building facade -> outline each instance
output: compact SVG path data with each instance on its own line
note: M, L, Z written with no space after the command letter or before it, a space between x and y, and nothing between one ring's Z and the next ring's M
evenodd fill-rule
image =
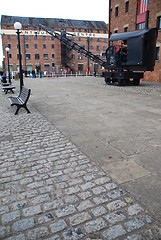
M139 29L143 29L145 25L145 13L148 9L149 13L149 28L157 28L158 30L158 35L156 47L156 61L155 68L153 72L146 72L143 79L147 80L161 82L161 0L111 0L111 33L123 32L136 30Z
M42 71L50 74L53 73L59 74L67 70L67 69L74 73L77 72L84 73L88 70L91 74L95 71L100 72L102 67L75 51L64 48L60 41L56 39L45 31L36 27L38 23L42 24L46 27L61 34L62 29L66 31L66 36L78 44L82 46L101 58L104 58L104 53L108 46L107 23L100 21L93 21L73 20L61 19L20 17L8 16L2 15L1 22L1 28L3 52L5 59L4 66L6 66L6 71L8 71L7 66L7 61L5 48L9 46L9 53L10 71L13 72L19 71L19 59L17 39L16 31L14 28L14 22L20 22L22 26L20 37L22 61L22 68L24 71L31 72L36 69L37 73L41 69Z

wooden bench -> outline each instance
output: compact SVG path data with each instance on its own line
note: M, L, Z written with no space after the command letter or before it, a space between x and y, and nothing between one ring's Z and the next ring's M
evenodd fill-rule
M9 100L11 104L11 106L16 105L17 107L17 111L16 109L15 115L19 115L18 114L19 109L23 107L24 108L26 109L27 113L31 113L30 112L26 105L29 98L30 97L31 89L28 89L23 86L22 85L22 90L19 95L18 97L14 97L10 96L9 99Z
M13 89L15 89L15 86L11 85L6 86L8 85L3 86L2 84L2 88L4 91L6 95L8 92L8 91L12 91L10 92L14 93Z

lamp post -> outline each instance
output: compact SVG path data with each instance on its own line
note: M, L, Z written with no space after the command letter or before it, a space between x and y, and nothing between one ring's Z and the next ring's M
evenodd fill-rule
M17 34L18 43L19 57L19 67L20 81L20 93L22 90L22 86L24 85L23 82L23 76L22 69L21 56L20 41L20 31L22 27L21 23L17 22L14 23L14 28L18 31L16 32Z
M3 70L5 73L5 56L3 56Z
M10 72L9 63L9 48L7 46L6 49L5 49L7 54L7 58L8 66L8 74L9 84L11 84Z

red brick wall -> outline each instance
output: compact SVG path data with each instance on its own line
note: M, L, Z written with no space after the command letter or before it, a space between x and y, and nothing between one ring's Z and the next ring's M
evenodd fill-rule
M37 40L34 39L34 35L28 35L28 41L24 35L20 35L21 50L22 58L22 67L25 71L27 69L27 65L32 65L32 69L36 69L36 64L40 63L42 71L44 71L44 64L49 64L50 66L49 72L52 73L52 63L55 63L55 69L56 73L60 72L64 68L61 64L61 44L59 40L55 39L51 41L51 36L46 36L46 40L43 40L43 35L37 35ZM8 44L11 44L10 54L12 54L12 58L10 60L10 65L13 65L13 71L17 71L17 65L19 65L19 61L17 58L18 51L17 46L17 36L12 34L10 40L7 39L7 35L2 35L3 53L6 53L5 49ZM67 63L74 71L78 71L78 63L83 64L83 71L86 71L88 64L88 58L84 57L80 60L78 58L78 53L73 50L68 51L68 56ZM103 46L108 47L108 38L105 43L102 37L98 43L95 37L92 42L88 44L94 46L92 50L90 49L91 52L97 55L101 55L99 54L106 51L103 50ZM77 37L73 40L80 45L85 45L85 48L88 49L87 37L82 37L80 42ZM92 74L94 70L94 65L95 63L90 60L90 70ZM34 55L38 53L41 59L36 60ZM43 54L48 54L48 60L43 59ZM26 58L26 53L30 53L30 58L28 61ZM26 32L35 30L30 26ZM8 71L7 66L7 57L5 60L6 71ZM2 25L0 29L7 29L7 26ZM73 52L75 55L75 59L70 59ZM65 30L68 32L72 32L72 29L69 28ZM97 45L99 45L100 49L98 52L96 49ZM99 30L99 33L104 33L104 30ZM46 49L43 49L43 44L46 44ZM81 28L81 32L85 33L85 30ZM53 43L54 45L54 49L50 48ZM97 30L93 30L93 33L97 33ZM74 29L75 32L78 32L78 29ZM60 31L60 29L55 29L55 31ZM28 44L29 48L26 48L26 44ZM37 49L35 49L35 44L37 44ZM14 29L11 25L10 30ZM52 58L52 54L56 55ZM73 60L74 62L74 66L72 66ZM99 70L102 68L99 66Z
M128 31L130 31L135 30L136 14L137 5L137 1L129 1L129 12L127 13L125 13L125 0L112 0L111 3L112 10L111 19L111 32L114 33L114 29L117 28L118 28L118 32L124 32L124 25L128 24ZM118 3L119 4L118 11L118 17L115 17L115 7Z
M156 60L154 72L147 72L145 75L145 80L149 80L154 81L161 82L161 34L161 30L158 31L157 46L160 46L159 58L160 60ZM157 15L159 12L161 17L161 0L149 0L148 7L149 12L150 10L149 19L149 27L152 28L157 26Z
M46 36L46 40L43 40L43 36L37 36L37 40L34 40L34 36L33 35L29 35L27 41L25 36L24 35L20 35L20 42L22 58L22 67L24 70L27 69L27 65L32 65L32 68L35 69L38 62L39 64L40 62L42 71L44 71L44 64L50 64L50 70L48 71L52 72L52 62L56 63L57 67L57 69L59 68L60 70L61 66L61 53L60 42L55 39L53 40L52 41L50 36ZM17 58L18 51L17 44L18 44L16 35L10 35L11 39L9 40L7 39L7 35L2 35L3 51L4 54L6 54L5 48L10 44L11 44L11 48L9 52L11 55L12 53L12 57L10 60L10 65L13 65L13 71L17 71L17 65L19 65L19 61ZM43 58L43 54L48 54L48 59L44 60ZM35 54L38 53L40 57L40 59L35 59ZM30 55L30 59L26 59L26 54L29 53ZM7 57L5 59L5 65L6 67L7 65ZM43 44L46 44L46 49L43 49ZM6 26L1 26L2 29L6 29ZM54 49L50 48L53 43L54 45ZM53 59L52 57L52 53L56 55ZM30 48L26 48L26 44L28 44ZM37 49L35 49L35 44L37 44ZM29 28L28 31L33 29ZM6 68L7 72L8 71L7 67ZM12 29L12 27L9 28Z

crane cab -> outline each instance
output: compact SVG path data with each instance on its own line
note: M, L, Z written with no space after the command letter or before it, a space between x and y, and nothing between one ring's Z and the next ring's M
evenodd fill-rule
M109 71L104 73L106 83L115 82L117 81L120 85L124 85L128 83L130 79L133 79L134 85L139 85L140 80L143 76L145 71L152 71L154 70L156 54L156 50L157 28L148 29L150 28L146 28L142 30L138 30L130 32L118 33L112 35L109 40L110 45L106 52L106 57L107 61L104 67Z

